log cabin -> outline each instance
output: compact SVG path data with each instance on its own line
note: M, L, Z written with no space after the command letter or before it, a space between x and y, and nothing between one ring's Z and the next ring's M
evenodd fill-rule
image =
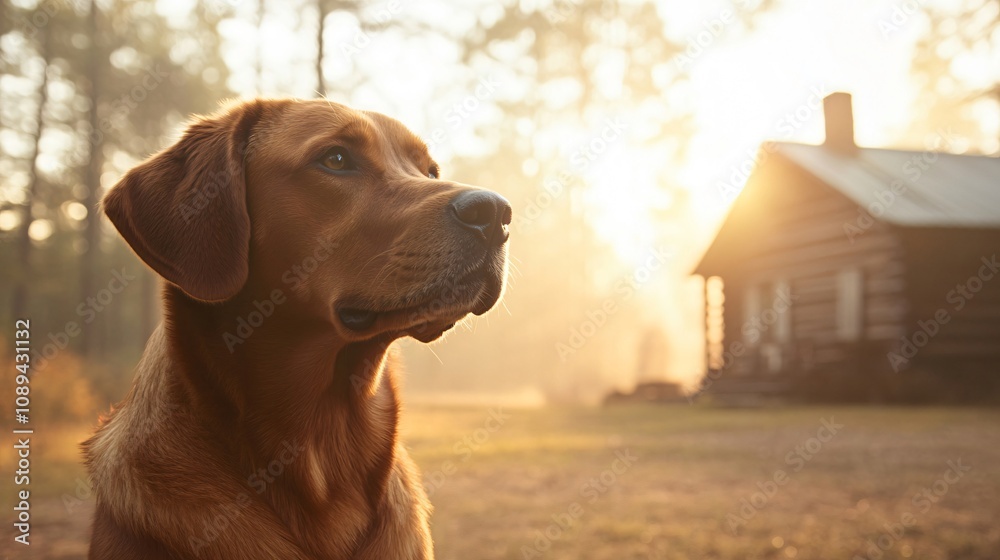
M724 401L801 397L817 400L864 401L966 401L996 398L1000 387L1000 272L996 258L1000 248L1000 157L948 154L949 135L941 134L923 151L866 148L856 145L851 95L836 92L823 100L827 140L820 146L775 141L760 147L755 167L718 232L693 272L705 279L705 320L706 374L699 392Z

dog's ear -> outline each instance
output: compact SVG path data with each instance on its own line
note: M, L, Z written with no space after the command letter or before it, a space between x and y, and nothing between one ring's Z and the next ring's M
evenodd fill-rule
M260 100L233 106L209 117L200 118L191 124L179 141L129 171L102 199L103 211L139 257L160 275L192 297L204 301L222 301L234 296L247 281L249 264L250 222L246 203L245 154L253 127L259 120L264 109Z

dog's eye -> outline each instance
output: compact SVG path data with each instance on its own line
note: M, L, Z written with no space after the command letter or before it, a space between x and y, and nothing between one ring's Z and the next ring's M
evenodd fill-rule
M347 150L341 147L334 147L327 151L321 158L319 163L323 166L331 170L338 171L347 171L357 169Z
M438 179L440 175L439 173L439 169L437 165L432 165L428 171L428 177L432 179Z

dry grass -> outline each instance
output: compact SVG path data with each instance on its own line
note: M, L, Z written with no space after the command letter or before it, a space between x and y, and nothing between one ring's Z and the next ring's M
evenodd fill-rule
M429 483L435 507L434 528L438 560L547 559L839 559L868 558L869 541L887 546L882 559L1000 559L1000 452L1000 411L979 409L877 408L800 408L757 410L726 410L679 406L659 408L503 410L509 416L497 430L486 409L411 408L405 412L404 435ZM37 439L35 529L31 555L9 554L9 558L80 558L91 501L84 499L70 514L59 498L73 495L80 469L73 444L85 435L85 430L40 430ZM780 468L789 479L733 533L727 515L740 515L741 500L750 496ZM825 417L845 426L807 461L787 460L787 454L817 435ZM937 483L945 491L936 503L912 498L926 487L933 487L957 459L972 468L953 484ZM885 524L898 524L907 512L916 522L897 538ZM628 468L615 463L615 451L628 451L638 459ZM4 455L3 473L10 471L9 454Z
M1000 559L1000 532L995 523L1000 513L1000 412L991 410L840 408L818 409L726 410L682 407L636 409L507 411L512 417L470 456L461 440L483 427L488 415L485 411L412 410L408 416L407 437L426 475L439 471L451 460L455 472L434 490L436 547L440 560L543 558L562 559L731 559L760 558L846 559L865 557L869 539L876 543L885 532L884 523L899 523L903 512L911 511L917 522L900 537L882 537L882 558ZM757 483L770 481L778 468L787 472L789 479L734 535L729 529L727 514L738 514L742 500L758 490ZM973 467L925 512L912 503L913 496L942 477L950 459ZM594 494L580 495L588 481L612 466L615 450L629 449L639 459L591 504ZM845 426L808 461L786 463L786 455L816 435L825 417ZM552 516L567 513L575 501L584 510L570 529L557 534ZM537 537L548 528L554 539Z

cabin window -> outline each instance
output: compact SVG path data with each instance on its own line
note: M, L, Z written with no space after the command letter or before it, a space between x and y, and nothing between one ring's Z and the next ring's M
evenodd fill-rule
M864 278L860 269L852 268L838 272L836 288L836 327L838 339L845 341L858 341L862 336L864 321L864 301L863 284Z
M776 318L774 326L774 340L781 344L789 343L791 336L791 308L788 304L790 301L790 285L786 280L781 280L775 283L772 302L772 308L776 314Z
M755 346L759 343L761 338L759 329L749 328L747 327L755 324L759 319L761 312L761 297L759 285L750 285L745 289L744 296L744 307L743 326L744 343L748 346Z

